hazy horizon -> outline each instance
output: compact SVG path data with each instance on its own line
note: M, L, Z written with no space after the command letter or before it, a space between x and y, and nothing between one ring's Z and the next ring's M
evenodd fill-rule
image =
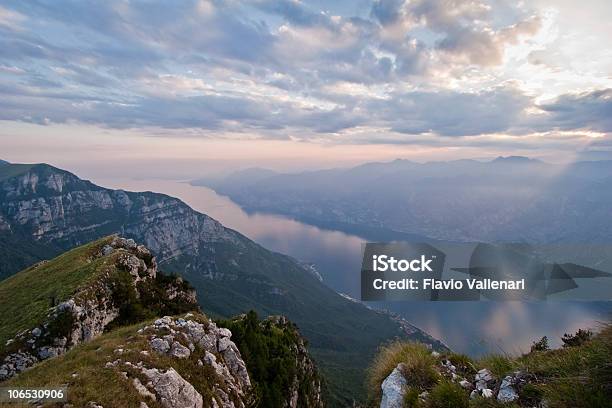
M46 162L91 176L107 174L183 178L249 167L264 167L284 171L351 166L366 162L403 158L418 161L522 155L554 162L569 162L588 154L612 157L612 53L606 43L612 32L608 17L612 11L611 2L592 0L584 2L537 0L527 2L438 0L279 1L259 0L252 2L194 0L171 6L161 2L140 3L120 2L25 2L6 0L0 6L0 141L3 159L16 162Z

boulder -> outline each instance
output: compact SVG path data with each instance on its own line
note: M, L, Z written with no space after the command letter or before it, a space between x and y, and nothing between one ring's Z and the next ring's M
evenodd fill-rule
M497 399L502 402L510 402L514 401L520 397L513 386L514 380L513 376L506 376L502 381L498 394Z
M487 369L486 368L479 370L475 376L475 380L477 381L482 380L486 382L488 382L494 380L495 378L491 372Z
M203 408L203 400L201 394L188 382L182 377L171 367L165 372L155 368L151 369L144 369L143 372L150 381L151 385L159 399L160 404L164 407L169 408Z
M172 346L169 352L170 356L181 359L187 358L190 356L191 352L189 348L184 346L180 343L176 341L172 343Z
M380 408L402 408L404 396L406 392L407 382L402 372L404 364L400 363L383 382L381 386L382 392L382 396Z
M158 353L163 354L165 354L170 349L170 345L169 344L166 340L159 338L152 338L149 343L152 349Z

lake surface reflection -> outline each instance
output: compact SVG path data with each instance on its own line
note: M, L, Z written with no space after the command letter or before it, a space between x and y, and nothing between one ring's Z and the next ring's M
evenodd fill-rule
M492 352L505 352L513 354L528 351L532 341L547 334L552 346L558 346L563 333L585 327L596 328L600 323L609 319L612 306L611 302L535 302L379 302L371 305L398 313L410 322L443 341L454 350L472 355L480 355ZM102 186L133 191L153 191L178 197L196 210L207 214L228 227L238 231L267 248L314 264L328 286L339 292L358 299L360 294L360 281L361 246L365 239L338 231L323 229L281 216L257 213L249 214L228 198L217 194L208 188L190 185L184 182L163 180L99 179L93 181Z

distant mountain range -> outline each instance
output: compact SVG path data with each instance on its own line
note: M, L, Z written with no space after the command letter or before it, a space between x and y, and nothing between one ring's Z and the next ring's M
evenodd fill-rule
M352 168L313 171L296 174L282 174L260 169L245 170L217 180L198 179L191 184L209 186L219 193L226 195L248 210L283 214L314 224L351 230L366 227L412 234L433 239L453 241L511 241L541 243L559 243L612 242L610 209L612 205L612 161L585 161L559 165L519 156L510 156L487 161L466 160L420 163L404 160L381 163L370 163Z
M285 315L298 325L300 331L309 341L311 350L326 379L331 405L347 405L354 399L361 400L364 370L380 343L396 337L425 341L440 349L445 346L416 328L343 297L325 286L296 260L267 250L209 217L193 210L180 200L166 195L149 192L136 193L103 188L63 170L44 164L5 164L0 167L0 278L8 276L39 260L51 258L67 250L115 232L142 243L152 251L164 271L177 273L188 279L197 291L199 303L207 314L219 317L233 316L254 309L262 316L275 314Z

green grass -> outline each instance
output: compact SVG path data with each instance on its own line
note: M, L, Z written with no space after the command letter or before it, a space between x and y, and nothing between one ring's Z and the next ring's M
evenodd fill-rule
M447 357L450 362L456 367L458 374L466 375L473 374L477 371L475 367L476 367L474 363L470 357L464 354L456 353L450 353Z
M517 368L517 364L513 359L508 356L502 355L488 355L483 357L478 360L477 365L481 368L487 368L498 378L502 378L506 375L509 374Z
M7 340L15 336L20 331L33 328L44 319L53 303L57 304L67 299L76 292L79 288L105 271L110 267L110 260L106 257L91 261L92 255L111 238L104 238L68 252L51 261L33 266L0 282L0 309L3 315L0 324L0 351L4 346Z
M425 405L428 408L468 408L469 404L469 395L458 385L448 381L442 381L432 388Z

